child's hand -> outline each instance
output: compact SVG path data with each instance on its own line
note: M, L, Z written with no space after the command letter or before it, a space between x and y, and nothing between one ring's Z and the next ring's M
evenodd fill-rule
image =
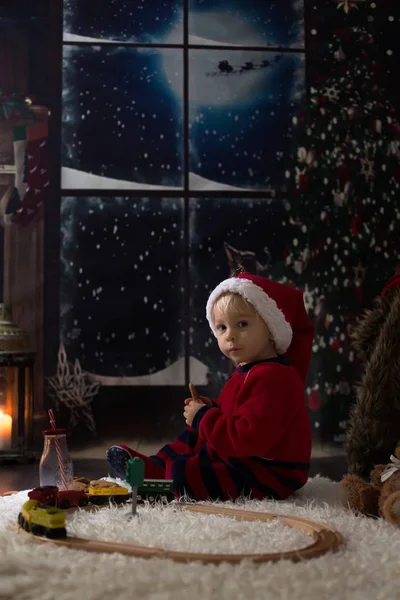
M197 401L192 400L194 399L186 399L185 402L185 406L183 414L186 424L190 426L192 425L194 417L201 408L207 404ZM190 401L186 403L186 400Z
M201 403L205 405L210 406L212 405L212 401L208 398L203 396L199 396L199 400L201 400ZM194 401L192 397L188 397L190 398L186 398L184 401L185 406L191 402L192 401Z

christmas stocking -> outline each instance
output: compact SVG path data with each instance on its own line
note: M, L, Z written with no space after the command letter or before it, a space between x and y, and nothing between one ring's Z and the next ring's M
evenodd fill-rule
M14 155L14 159L16 171L15 175L14 190L6 207L4 217L5 223L9 224L17 222L19 217L18 212L21 207L21 200L25 195L27 186L25 180L25 161L27 141L26 129L27 129L25 125L13 127L13 133L14 139L13 143Z
M24 225L30 222L41 206L46 200L49 194L50 178L49 171L48 130L48 122L27 126L27 138L25 168L26 193L21 200L21 208L19 212L19 222Z
M25 225L29 223L35 215L49 193L49 182L48 123L42 123L14 127L14 154L16 170L15 181L15 189L6 209L5 214L5 220L9 223L17 222Z

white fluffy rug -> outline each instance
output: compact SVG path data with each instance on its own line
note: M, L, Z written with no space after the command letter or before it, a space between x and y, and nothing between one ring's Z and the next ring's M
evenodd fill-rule
M234 600L238 599L327 600L394 600L400 598L400 529L383 521L358 517L344 511L337 503L337 484L317 476L289 501L245 501L242 505L228 504L224 505L259 511L295 515L320 521L336 528L345 537L345 544L339 551L297 564L287 561L257 565L249 561L236 565L204 565L200 563L182 564L163 559L139 559L118 555L92 554L39 544L25 534L18 535L15 524L19 510L26 497L26 492L0 499L0 600L170 600ZM68 528L72 535L155 546L171 549L210 552L265 552L299 548L310 543L308 536L277 523L240 522L221 517L174 511L172 506L151 508L139 507L139 519L127 520L128 509L109 509L93 513L79 511L69 517Z

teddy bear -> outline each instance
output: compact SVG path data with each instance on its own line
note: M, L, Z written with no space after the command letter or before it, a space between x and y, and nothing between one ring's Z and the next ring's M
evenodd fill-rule
M350 412L346 433L345 447L348 464L348 473L368 480L370 474L375 465L386 463L393 450L400 439L400 293L400 267L395 274L387 281L381 293L375 300L374 306L363 314L351 331L352 346L362 361L362 375L356 387L356 401Z
M359 514L375 517L382 516L389 522L400 527L400 441L390 459L390 463L386 465L376 465L371 472L370 477L370 484L356 475L348 474L343 478L339 485L339 499L341 503L345 508L349 508Z

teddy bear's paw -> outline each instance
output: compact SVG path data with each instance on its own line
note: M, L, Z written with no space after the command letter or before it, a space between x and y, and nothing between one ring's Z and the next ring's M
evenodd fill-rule
M339 482L338 490L338 494L340 503L346 508L355 509L356 499L356 491L345 481Z
M387 498L383 506L382 511L383 515L386 519L386 520L395 525L400 526L400 491L392 494Z
M339 500L344 507L361 514L372 516L378 516L378 507L380 490L374 486L366 482L360 478L354 475L346 475L340 483L338 490Z

